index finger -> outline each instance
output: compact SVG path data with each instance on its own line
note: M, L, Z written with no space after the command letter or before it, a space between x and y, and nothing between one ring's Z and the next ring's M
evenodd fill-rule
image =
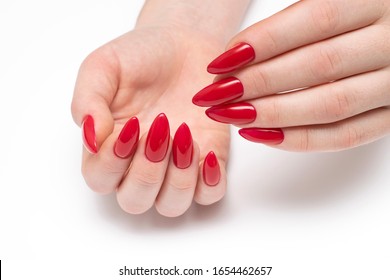
M264 61L294 49L370 25L379 19L385 11L382 1L370 1L369 5L366 0L330 0L326 1L304 0L292 5L270 17L251 26L236 35L228 44L227 51L210 63L207 69L211 74L222 74L230 72L250 63L253 64Z

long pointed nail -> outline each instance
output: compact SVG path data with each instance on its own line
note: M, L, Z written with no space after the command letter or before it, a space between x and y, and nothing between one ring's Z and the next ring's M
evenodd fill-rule
M122 129L114 146L114 152L116 156L123 159L131 157L134 153L138 142L140 129L139 126L139 122L136 117L132 117L132 118L128 120Z
M205 156L203 167L203 179L205 183L209 186L214 186L218 184L219 183L221 174L218 160L214 152L210 151L206 157Z
M193 152L193 142L191 133L189 128L184 122L177 130L174 137L172 150L173 160L175 166L181 169L187 168L191 165Z
M231 77L224 79L214 83L206 87L200 91L193 97L192 102L196 105L204 107L219 105L229 101L231 101L240 97L243 95L244 89L242 84L240 80L234 77Z
M232 124L236 125L247 124L251 123L255 120L257 115L256 110L252 105L248 103L242 102L243 103L238 103L222 105L212 107L206 110L206 113L208 117L218 122Z
M212 74L222 74L230 72L235 70L247 64L255 59L255 52L252 46L246 43L240 43L235 46L229 50L225 52L212 61L207 67L207 71Z
M84 119L82 125L82 130L83 142L85 147L90 153L95 154L98 152L94 124L94 120L92 116L91 115L87 115Z
M148 159L152 162L158 162L162 161L165 157L169 146L170 135L169 130L169 123L167 117L162 113L157 116L152 124L148 133L146 143L145 150L145 154Z
M253 142L266 144L269 145L276 145L281 144L284 140L284 134L282 130L278 128L244 128L239 130L239 134L244 138L248 140Z

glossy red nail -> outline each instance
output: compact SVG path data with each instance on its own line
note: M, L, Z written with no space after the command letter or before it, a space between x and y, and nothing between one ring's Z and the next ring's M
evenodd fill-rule
M152 162L158 162L162 161L165 157L168 149L170 136L169 129L169 123L167 118L164 113L160 113L155 119L151 126L147 137L145 149L145 154L148 159Z
M189 127L184 122L177 130L174 137L172 149L173 161L176 167L183 169L187 168L191 165L193 152L193 142L191 133Z
M241 81L234 77L230 77L225 79L224 79L214 83L206 87L200 91L193 97L192 101L195 105L202 106L212 106L219 105L224 103L238 98L242 96L244 91L243 85L242 85Z
M220 171L220 167L216 156L214 152L210 151L204 160L203 169L203 179L205 183L209 186L214 186L218 184L220 180L221 173Z
M82 125L82 133L84 145L85 147L90 153L95 154L98 152L94 124L94 120L92 116L91 115L87 115L84 119Z
M206 110L206 113L208 117L218 122L232 124L236 125L252 123L256 118L257 115L256 110L252 105L248 103L243 102L241 103L236 103L217 106L212 107Z
M122 129L114 146L114 152L117 157L125 159L131 157L134 153L135 152L139 137L139 122L137 118L136 117L132 117L132 118L128 120Z
M222 74L230 72L235 70L247 64L255 59L255 52L252 46L246 43L240 43L235 46L229 50L225 52L219 56L208 65L207 71L212 74Z
M284 140L284 134L282 130L278 128L244 128L239 130L239 134L246 139L253 142L266 144L271 145L276 145L281 144Z

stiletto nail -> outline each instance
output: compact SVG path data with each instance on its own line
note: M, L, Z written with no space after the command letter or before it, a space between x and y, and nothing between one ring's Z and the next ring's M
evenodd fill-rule
M212 119L219 122L237 125L251 123L255 120L257 115L256 110L251 104L243 102L240 103L228 104L225 105L215 106L208 109L206 111L207 116Z
M244 128L239 130L239 134L246 139L253 142L266 144L269 145L276 145L281 144L284 140L284 134L282 130L278 128Z
M169 129L169 123L167 117L162 113L157 116L152 124L148 133L146 143L145 150L145 154L148 159L152 162L159 162L164 159L168 149L170 136Z
M84 119L82 125L82 130L83 142L85 147L90 153L95 154L98 152L94 124L94 120L92 116L91 115L87 115Z
M234 77L230 77L225 79L224 79L214 83L206 87L200 91L193 97L192 101L195 105L202 106L213 106L222 104L226 102L231 101L240 97L243 95L244 89L242 84L240 80Z
M214 186L218 184L220 180L221 173L220 171L220 167L216 156L214 152L210 151L204 160L203 169L203 179L205 183L209 186Z
M135 152L139 137L139 122L137 118L136 117L132 117L132 118L128 120L122 129L114 146L114 152L117 157L125 159L131 157L134 153Z
M191 165L193 152L193 142L191 133L189 127L184 122L177 130L174 137L172 150L173 160L175 166L181 169L187 168Z
M207 71L212 74L222 74L230 72L235 70L247 64L255 59L255 52L252 46L246 43L240 43L235 46L229 50L225 52L212 61L207 67Z

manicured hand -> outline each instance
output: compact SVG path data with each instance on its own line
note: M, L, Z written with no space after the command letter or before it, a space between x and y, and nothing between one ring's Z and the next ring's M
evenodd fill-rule
M97 192L106 194L116 191L119 205L127 212L134 214L143 213L153 206L163 215L172 217L183 214L189 207L194 199L201 204L211 204L221 199L225 193L226 183L225 164L228 156L229 140L229 131L226 126L213 122L204 115L204 109L193 106L191 99L196 89L210 83L213 77L202 70L223 46L204 35L184 28L143 26L116 39L93 52L81 65L76 85L72 106L72 111L75 122L81 127L85 146L82 161L82 173L88 185Z
M267 144L277 148L294 151L332 151L346 149L371 142L388 134L390 130L390 0L331 0L327 1L305 0L296 3L284 10L246 29L232 39L225 52L209 64L208 71L218 75L215 83L203 89L193 99L194 104L210 107L206 113L212 119L219 122L234 124L242 128L239 132L241 136L251 141Z

